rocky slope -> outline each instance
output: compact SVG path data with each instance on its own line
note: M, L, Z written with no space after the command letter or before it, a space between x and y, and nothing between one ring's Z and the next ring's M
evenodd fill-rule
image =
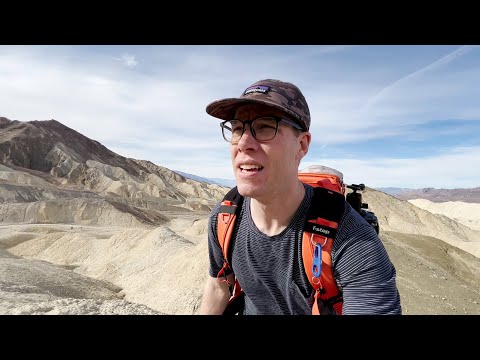
M135 224L139 222L156 226L165 222L167 211L208 212L213 204L221 198L229 188L188 179L166 168L154 164L148 161L125 158L111 151L96 141L92 140L54 120L22 122L0 118L0 223L25 222L39 223L50 222L89 224Z

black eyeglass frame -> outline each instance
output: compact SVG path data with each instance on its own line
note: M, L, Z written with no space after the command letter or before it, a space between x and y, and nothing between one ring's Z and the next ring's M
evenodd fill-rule
M270 141L274 139L278 131L278 124L281 122L285 123L302 132L307 131L304 127L297 123L292 120L277 116L260 116L252 120L246 121L236 119L226 120L220 123L220 127L222 128L222 135L225 141L232 144L237 144L245 132L246 128L246 124L250 124L250 128L252 135L257 141L262 142L266 142ZM265 140L258 140L252 123L258 119L274 119L276 122L275 132L271 139ZM225 125L232 121L239 121L243 124L242 132L240 136L237 141L231 141L227 139L224 132L226 127Z

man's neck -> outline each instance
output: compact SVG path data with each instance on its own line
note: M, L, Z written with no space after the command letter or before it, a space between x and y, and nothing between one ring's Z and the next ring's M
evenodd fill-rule
M273 236L279 234L288 226L301 203L305 194L304 184L299 181L290 190L280 194L275 194L268 198L256 199L251 198L250 206L252 219L259 230L269 236Z

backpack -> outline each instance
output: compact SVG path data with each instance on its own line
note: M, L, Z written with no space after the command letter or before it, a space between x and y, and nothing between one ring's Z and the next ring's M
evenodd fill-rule
M314 302L312 308L312 315L320 315L318 299L330 304L338 314L342 314L343 300L342 293L338 288L333 275L331 253L333 243L339 223L343 215L345 207L345 186L342 173L328 167L316 165L305 169L299 172L298 177L301 181L314 187L314 195L304 226L302 244L302 255L305 272L314 290ZM243 204L243 199L235 186L224 197L219 210L217 225L217 233L219 242L222 249L224 265L217 275L218 281L225 281L229 284L230 298L223 315L232 315L241 311L244 293L236 277L234 285L227 280L227 274L232 270L230 266L231 256L231 244L237 217Z

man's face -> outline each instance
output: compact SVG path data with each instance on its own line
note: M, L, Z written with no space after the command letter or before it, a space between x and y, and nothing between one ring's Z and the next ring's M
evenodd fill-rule
M295 186L298 181L298 167L300 159L307 153L310 140L310 133L298 131L288 124L280 122L276 136L271 140L264 142L257 141L252 135L250 124L246 125L245 131L238 143L231 145L231 154L233 170L235 175L238 189L240 194L267 202L275 196L286 196L285 192ZM243 121L250 121L262 116L278 116L289 119L293 118L280 111L261 104L248 104L238 108L234 118Z

